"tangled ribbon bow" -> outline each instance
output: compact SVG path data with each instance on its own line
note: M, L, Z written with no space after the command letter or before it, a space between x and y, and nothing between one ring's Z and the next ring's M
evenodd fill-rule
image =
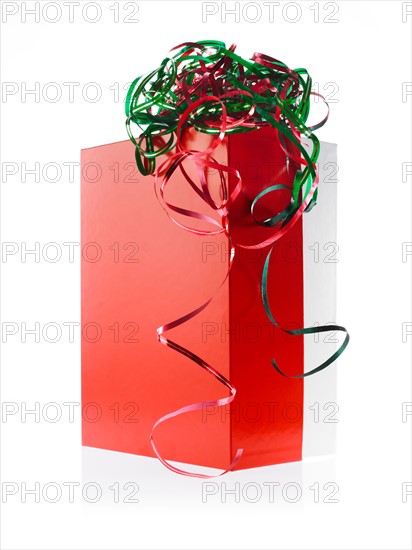
M267 288L268 272L273 245L294 225L305 211L310 211L317 202L318 180L316 163L319 156L320 144L313 132L325 124L329 114L329 108L323 96L312 91L312 79L304 68L292 70L280 61L261 53L255 53L249 61L235 54L235 44L228 49L222 41L201 41L182 43L170 51L179 50L173 56L165 58L157 69L147 75L136 78L130 86L126 99L126 126L128 134L135 147L135 156L138 169L144 175L153 174L155 191L159 201L172 221L187 231L199 235L226 234L230 244L230 254L227 271L221 286L226 282L233 261L236 247L258 249L270 246L263 268L261 288L262 302L269 320L277 328L291 335L302 335L333 331L340 331L346 334L344 341L333 355L316 368L291 378L300 378L312 375L324 369L336 360L348 345L349 335L344 327L332 325L286 330L277 324L270 307ZM288 159L303 167L296 172L292 186L280 183L267 187L256 196L251 204L251 213L256 224L274 229L270 237L251 245L234 243L228 231L228 214L242 187L242 179L237 169L218 163L212 154L228 134L257 130L264 125L275 128L274 136ZM230 396L212 401L191 404L161 417L153 426L150 438L154 452L165 466L176 473L201 478L215 477L178 469L163 458L155 445L153 434L159 424L180 414L201 409L206 406L225 406L235 399L236 390L225 377L200 357L165 336L166 332L187 322L206 308L214 296L186 315L156 329L158 341L190 359L213 376L230 391ZM165 199L165 190L176 170L180 171L184 178L197 195L215 212L217 218L172 204ZM256 206L265 195L287 189L290 193L290 201L286 208L262 220L256 214ZM190 127L213 136L211 144L203 151L186 149L183 138L184 130ZM310 107L310 97L314 95L320 97L328 109L325 117L315 126L306 126ZM219 174L221 203L213 199L206 175L208 169L214 169ZM182 222L183 218L197 219L210 225L211 229L201 229ZM194 162L200 186L190 177L183 164L188 162ZM240 448L229 467L220 476L236 467L242 453ZM312 149L310 154L301 143L302 134L311 141ZM273 368L283 376L290 376L272 359ZM134 137L131 127L132 122L140 128L139 137ZM236 183L230 193L228 183L230 175ZM158 160L167 153L167 158L158 164Z

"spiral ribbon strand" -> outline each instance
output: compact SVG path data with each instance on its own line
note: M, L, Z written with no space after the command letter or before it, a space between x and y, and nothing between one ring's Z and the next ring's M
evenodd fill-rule
M291 335L303 335L334 331L341 331L347 335L336 352L320 365L301 375L290 376L272 359L273 368L283 376L294 378L308 377L324 369L335 361L349 344L349 334L344 327L333 325L287 330L278 325L270 308L267 285L272 246L299 220L304 211L310 211L316 204L318 193L317 162L321 145L313 132L324 125L329 115L329 108L323 96L312 91L312 79L304 68L292 70L280 61L262 53L255 53L249 61L235 54L235 44L227 48L223 42L207 40L180 44L171 51L179 50L173 56L165 58L157 69L147 75L136 78L129 88L126 99L126 126L128 134L135 147L136 165L143 175L153 174L155 191L157 198L171 220L186 231L199 235L226 234L230 244L230 256L225 276L219 288L227 281L237 247L251 249L269 248L262 273L261 289L262 301L267 317L275 327ZM255 197L251 204L251 213L257 225L274 228L271 237L250 245L234 243L228 231L228 214L242 187L242 179L239 171L214 160L213 153L227 135L259 129L269 125L275 129L274 135L287 159L304 167L296 172L292 186L281 183L267 187ZM224 406L234 401L236 390L225 377L200 357L165 336L166 332L189 321L206 308L214 295L195 310L157 329L157 336L160 343L187 357L215 378L229 390L231 396L211 401L192 404L160 417L153 426L150 439L154 452L163 464L173 472L188 476L203 478L216 477L177 469L162 457L154 443L154 432L158 425L181 414L201 409L206 406ZM165 191L177 169L193 190L215 213L214 217L172 204L165 199ZM285 209L261 221L256 214L257 205L265 195L286 189L290 191L290 202ZM203 152L186 149L183 140L184 130L189 127L213 136L212 142ZM314 126L307 126L311 95L320 97L327 108L324 118ZM212 197L206 175L208 169L215 169L219 177L221 201L218 205ZM190 162L195 164L199 185L190 177L183 165ZM183 222L183 217L201 220L211 228L202 229ZM220 476L233 469L239 461L243 450L238 449L230 466ZM312 147L309 153L300 141L302 135L310 140ZM139 137L133 137L132 123L139 127ZM228 182L230 176L236 183L229 193ZM158 160L166 154L167 158L158 164Z

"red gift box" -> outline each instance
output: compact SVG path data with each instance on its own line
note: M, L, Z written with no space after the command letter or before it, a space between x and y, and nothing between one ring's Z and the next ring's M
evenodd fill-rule
M171 222L155 197L153 176L143 176L135 169L133 145L128 141L82 150L82 367L83 445L155 457L150 441L153 425L162 416L193 403L208 402L228 396L229 392L215 379L188 358L160 344L157 338L157 328L186 314L214 296L208 306L196 316L168 333L169 338L204 359L229 380L237 392L234 402L221 407L206 404L201 410L180 415L160 424L155 431L156 446L164 459L226 469L240 448L244 452L236 468L247 468L299 460L302 456L304 380L279 376L271 364L272 356L290 376L304 373L304 336L288 336L273 327L265 313L261 297L261 276L268 249L249 250L238 246L229 276L220 287L228 269L229 240L226 235L202 236L190 234ZM251 201L262 189L279 182L292 184L297 165L287 161L271 127L266 127L255 131L227 136L213 154L215 159L238 170L243 180L242 190L229 214L229 234L233 242L244 245L260 242L272 234L272 230L254 224L250 214ZM305 326L303 222L301 217L274 246L268 278L269 297L279 325L291 329ZM210 214L180 173L176 172L167 196L167 201ZM290 192L273 194L260 208L259 217L284 208L290 198ZM203 151L213 138L189 129L187 147ZM324 396L334 395L334 374L328 373L325 379L333 390ZM334 293L334 271L327 274L332 297ZM218 173L211 170L207 177L211 188ZM317 271L311 278L325 278L325 271ZM327 207L333 218L335 205L333 201ZM195 167L186 166L189 176Z

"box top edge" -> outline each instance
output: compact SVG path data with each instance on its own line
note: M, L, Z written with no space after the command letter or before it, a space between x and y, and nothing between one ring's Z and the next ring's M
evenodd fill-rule
M107 146L119 144L127 142L132 142L128 139L124 139L126 140L123 140L95 145L87 147L83 147L79 150L81 151L85 151L101 147L107 147Z
M95 145L81 148L80 151L86 151L92 149L94 149L100 147L105 147L107 146L119 144L127 142L132 142L128 139L124 139L126 140L123 140ZM329 141L320 140L320 144L331 145L337 147L337 143Z

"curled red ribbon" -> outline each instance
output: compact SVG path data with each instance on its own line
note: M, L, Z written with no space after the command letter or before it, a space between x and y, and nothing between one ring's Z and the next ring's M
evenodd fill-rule
M155 193L160 203L172 221L185 230L198 235L226 234L230 244L230 254L227 271L219 289L226 282L234 259L236 246L247 249L259 249L274 245L299 219L305 210L310 210L316 202L318 181L316 163L319 153L319 142L313 132L326 122L329 113L316 125L307 127L311 94L321 97L328 108L324 98L311 90L311 78L305 69L292 70L280 61L262 53L255 53L250 61L235 54L235 44L227 49L224 43L216 41L185 42L173 49L180 49L173 57L166 58L156 70L146 76L137 78L131 85L126 99L127 131L136 148L136 163L142 174L153 174ZM292 186L281 183L268 187L256 196L251 205L251 213L257 225L274 228L273 234L260 242L249 245L233 242L228 231L228 214L242 188L241 174L235 169L217 162L212 155L228 134L254 130L269 125L276 129L275 136L288 159L304 167L296 175ZM206 406L225 406L234 400L237 391L224 376L199 356L166 337L166 332L187 322L204 310L212 300L214 295L200 306L183 316L158 328L157 336L160 343L187 357L215 378L229 390L230 395L216 400L191 404L158 418L152 429L150 439L155 454L164 465L173 472L188 476L203 478L216 477L179 469L164 459L156 447L153 434L160 424L176 416L201 409ZM165 189L172 181L177 169L193 190L208 206L217 218L172 204L165 199ZM281 212L274 212L271 217L259 221L255 213L256 204L267 194L286 189L290 190L290 204ZM204 152L186 149L181 138L188 127L216 136ZM221 202L217 203L212 197L205 172L211 167L219 174ZM271 313L266 293L267 272L272 248L270 247L262 276L262 301L270 321L278 327ZM200 229L182 222L182 218L193 218L211 225L213 229ZM198 184L191 178L184 167L186 162L193 162L197 168ZM230 466L219 475L225 474L236 466L244 450L238 449ZM299 140L302 134L312 141L312 149L309 154ZM346 340L338 353L312 372L320 370L335 360L347 344ZM132 121L142 131L137 141L131 130ZM172 154L157 167L155 159L174 150ZM236 182L231 193L228 187L229 175ZM312 329L300 329L292 333L303 334ZM283 375L287 376L273 360L275 369ZM289 144L293 144L299 151L299 155L292 151ZM324 331L326 327L317 327L314 331Z

